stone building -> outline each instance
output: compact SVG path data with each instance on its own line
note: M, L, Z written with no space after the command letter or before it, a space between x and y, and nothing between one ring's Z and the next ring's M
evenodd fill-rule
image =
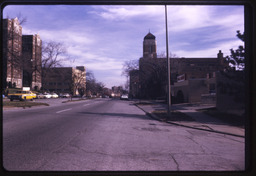
M42 80L41 76L42 70L42 42L39 35L37 34L35 35L23 35L22 38L22 45L23 65L23 86L25 87L29 87L32 89L36 90L40 90L42 86Z
M152 34L150 32L144 37L143 44L143 58L156 58L157 56L157 48L156 37Z
M60 67L43 69L44 76L43 79L43 90L51 92L62 93L69 93L73 95L79 95L81 91L85 92L86 86L86 71L84 66L79 66L75 68L69 67Z
M208 73L212 73L227 68L228 64L223 57L223 54L220 50L216 58L170 58L171 88L171 92L174 102L196 102L201 100L201 94L209 93L209 86L205 81ZM135 79L133 79L133 72L130 73L130 91L133 95L137 95L137 98L148 98L152 99L159 98L165 98L167 90L167 59L163 57L157 58L156 42L156 38L153 34L149 33L144 37L143 46L143 57L139 59L139 70L134 70L139 73L139 85L137 89L131 85L135 84ZM211 84L211 89L215 86L212 82Z
M216 58L181 58L181 60L177 74L177 82L175 82L171 88L172 95L177 103L181 103L185 102L192 103L201 102L202 100L201 95L206 94L216 93L216 89L215 72L219 71L224 70L229 66L223 57L223 54L220 50ZM207 96L210 97L212 96Z
M14 19L3 19L2 25L3 33L3 37L2 41L3 47L2 60L3 58L3 64L2 68L3 68L2 82L3 88L10 87L14 87L21 88L22 86L22 28L17 17Z

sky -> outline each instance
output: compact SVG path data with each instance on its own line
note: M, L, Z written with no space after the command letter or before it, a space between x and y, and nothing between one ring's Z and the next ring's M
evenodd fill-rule
M92 71L97 81L104 83L106 87L110 88L113 86L124 86L127 78L121 75L124 62L131 60L138 60L143 54L143 40L149 31L156 36L157 44L157 54L166 54L165 6L158 6L150 5L146 6L136 5L120 6L122 5L99 5L95 6L91 5L8 5L3 10L3 18L14 18L20 13L22 16L27 18L27 22L21 26L23 35L28 35L39 34L43 42L55 41L63 43L72 59L63 63L63 66L71 67L80 66L85 66L87 71ZM221 49L225 56L230 55L230 48L236 49L240 45L245 45L236 36L238 30L244 33L244 10L243 6L199 6L171 5L167 7L168 17L168 21L169 51L179 57L217 57L217 54Z

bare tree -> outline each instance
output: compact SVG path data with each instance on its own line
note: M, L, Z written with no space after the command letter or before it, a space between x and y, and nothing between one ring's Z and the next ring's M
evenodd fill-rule
M27 21L27 17L22 15L22 14L20 11L16 16L17 19L19 19L19 23L20 25L24 25ZM6 18L9 19L10 19L9 15L7 14Z
M42 79L43 83L45 82L45 78L47 77L48 70L51 68L58 67L62 66L63 61L65 61L69 59L66 48L63 43L51 41L50 42L46 42L42 44Z
M145 58L141 58L140 61L139 76L140 74L140 84L141 88L140 93L141 98L155 98L165 96L165 92L166 93L165 89L167 82L167 74L166 59Z
M22 14L20 11L17 15L18 20L19 18L19 23L20 25L24 25L27 21L27 17L22 15Z
M128 90L128 89L130 85L129 76L130 78L130 72L134 70L138 70L139 68L139 61L137 60L128 60L130 61L125 61L123 64L123 70L121 75L126 77L125 89Z
M86 86L86 76L85 72L79 70L79 71L76 72L75 70L72 74L72 84L73 94L76 94L77 91L79 93L81 97L85 94Z
M51 41L49 42L44 42L42 46L42 67L45 68L52 68L54 67L61 66L63 61L69 60L68 59L68 57L66 48L63 43Z
M123 67L122 76L130 77L129 76L130 71L134 70L138 70L139 68L139 61L137 60L128 60L130 61L126 61L123 63Z
M105 88L104 90L105 86L103 83L99 82L96 80L92 71L87 71L86 74L86 87L87 95L91 95L104 94Z

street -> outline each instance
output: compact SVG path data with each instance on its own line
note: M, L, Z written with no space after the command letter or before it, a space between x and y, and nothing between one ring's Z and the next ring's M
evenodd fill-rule
M51 100L46 100L55 102L48 106L36 107L23 109L3 110L3 165L5 169L12 171L199 171L239 171L245 169L245 146L244 138L215 133L177 126L160 122L152 119L146 115L141 109L133 105L133 101L124 101L117 99L100 99L88 100L69 103L61 103L61 99Z

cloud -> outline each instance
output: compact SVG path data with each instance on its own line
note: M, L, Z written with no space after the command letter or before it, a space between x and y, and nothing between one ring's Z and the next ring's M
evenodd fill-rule
M227 28L235 28L243 26L243 10L242 6L235 6L231 8L231 6L168 6L168 10L169 28L172 32L190 31L188 30L209 27L219 27L224 29Z
M124 61L138 59L142 56L142 42L149 29L157 37L157 43L158 53L165 52L165 19L164 6L156 6L152 5L144 6L139 5L133 6L129 5L125 6L116 5L110 6L71 6L59 5L61 6L10 6L4 9L4 15L9 14L12 18L17 12L21 12L29 20L23 27L23 34L33 34L38 33L43 41L53 41L62 42L67 48L69 54L76 62L65 62L65 66L76 66L83 65L90 70L94 71L96 78L110 84L111 81L116 83L112 85L119 85L118 81L122 83L126 79L120 76L121 74ZM235 48L242 43L236 36L236 30L243 32L244 20L243 6L168 6L169 41L170 51L180 57L216 57L219 50L223 51L224 55L228 55L231 48Z
M95 11L91 11L91 13L97 14L99 16L107 20L113 20L117 21L121 20L125 20L133 18L142 17L142 16L146 17L155 16L153 17L159 16L163 16L164 14L163 15L164 6L98 6L94 6Z
M235 40L230 43L230 41L224 42L217 44L213 45L215 46L210 48L205 49L201 49L190 51L182 50L176 50L175 53L176 54L180 57L184 57L188 58L199 57L203 58L204 57L217 57L217 53L218 53L220 49L224 55L224 57L230 55L230 50L231 48L235 49L238 48L239 45L243 45L243 42L239 41L240 40Z

